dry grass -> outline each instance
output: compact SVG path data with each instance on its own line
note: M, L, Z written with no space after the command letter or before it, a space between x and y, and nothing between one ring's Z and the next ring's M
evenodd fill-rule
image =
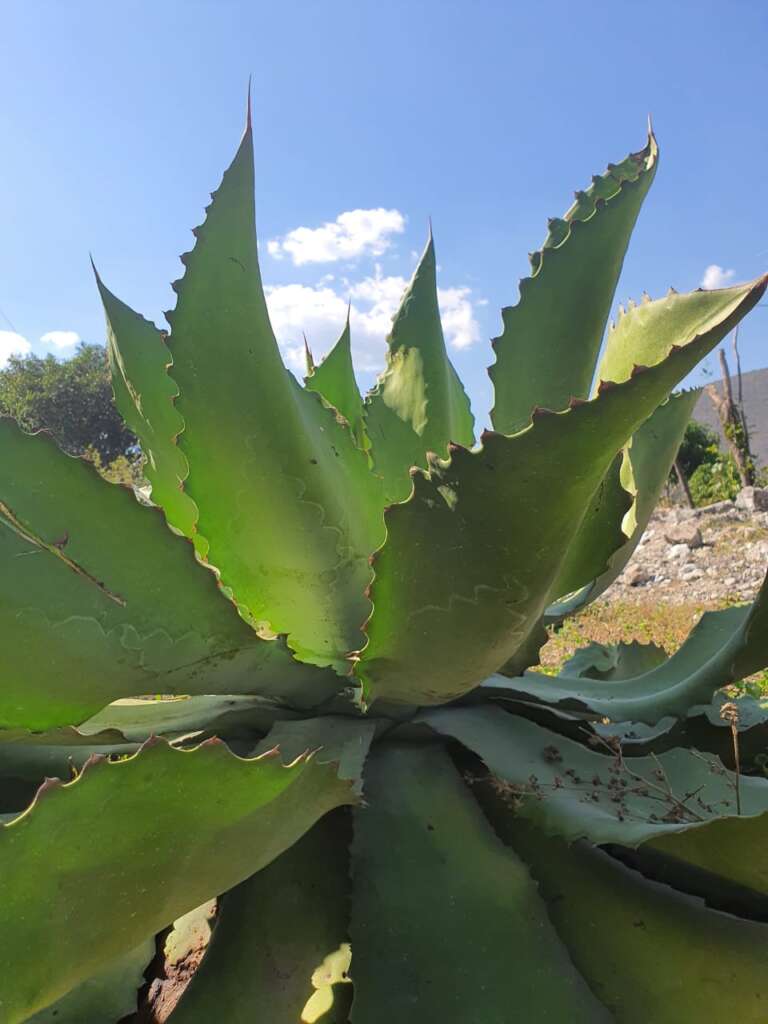
M555 672L577 649L593 641L605 644L637 642L657 644L671 654L679 648L704 611L722 607L725 603L702 602L696 603L618 602L596 602L579 615L567 620L559 631L553 635L542 651L542 668Z

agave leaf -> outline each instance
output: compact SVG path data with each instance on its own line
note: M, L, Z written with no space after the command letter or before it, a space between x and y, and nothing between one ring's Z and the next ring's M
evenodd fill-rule
M629 679L646 673L664 664L668 658L666 650L652 643L633 642L627 644L623 643L607 645L592 643L578 650L563 664L562 674L566 676L616 681Z
M599 679L561 675L553 678L530 672L517 679L497 676L485 681L480 689L485 695L508 699L537 702L618 722L633 721L653 725L666 716L685 717L692 705L710 700L715 691L750 674L768 663L768 577L753 604L705 613L680 649L670 658L641 674L614 679L612 686Z
M621 312L616 324L611 326L597 374L598 381L622 380L637 366L655 365L669 350L670 338L705 336L723 317L730 318L744 295L739 286L730 288L681 294L672 291L662 300L646 301ZM629 538L611 559L608 571L600 575L579 602L579 606L598 597L618 576L635 550L660 495L699 394L694 391L674 396L658 409L633 439L622 469L622 485L636 497L634 508L625 521ZM572 603L568 611L576 610Z
M184 257L186 275L173 286L178 294L177 308L167 316L172 328L169 344L173 357L173 378L180 391L176 406L185 423L177 441L190 466L184 489L200 510L196 528L209 544L207 557L244 613L260 629L288 635L288 644L302 660L319 665L342 665L345 653L359 645L361 625L370 607L364 593L371 574L367 558L383 539L382 502L379 483L369 471L367 457L355 444L350 427L314 393L304 390L284 367L269 319L259 271L254 215L254 171L250 120L242 143L208 209L205 223L197 229L195 249Z
M735 770L736 760L730 719L722 714L723 704L735 705L737 717L738 748L741 772L765 774L765 766L768 761L768 704L748 697L732 699L725 691L716 693L710 704L691 706L686 717L681 719L666 717L653 726L631 722L611 724L592 723L591 727L595 733L605 737L615 735L620 738L623 750L630 756L658 753L677 747L685 747L716 754L730 770Z
M613 466L603 481L597 495L603 501L594 501L570 548L559 578L552 589L552 597L561 597L580 588L586 588L573 599L558 603L548 609L549 619L558 619L583 607L601 595L620 575L640 541L664 487L700 392L694 390L673 395L653 413L635 434L622 454L618 480ZM629 494L632 507L625 505Z
M130 951L103 967L98 973L82 982L54 1004L28 1018L26 1024L107 1024L112 1024L136 1012L139 990L144 984L144 971L155 955L155 938L149 938Z
M339 779L333 769L303 757L287 768L272 755L249 761L233 756L223 743L211 741L191 751L179 751L156 739L127 761L90 763L73 783L50 782L40 789L31 808L0 830L0 975L5 980L0 995L3 1022L16 1024L50 1003L164 926L218 893L231 888L272 861L329 810L356 800L350 782ZM51 856L51 836L55 836L56 856Z
M283 707L263 698L240 695L201 695L170 700L151 701L128 698L114 702L79 726L78 733L95 739L108 730L123 736L132 742L142 742L154 735L181 734L204 731L225 738L234 733L250 730L257 732L268 732L276 720L298 717L300 713Z
M543 616L534 626L523 644L515 651L514 655L499 668L499 673L513 678L521 675L530 667L540 664L540 651L550 639L550 632L545 628Z
M763 1024L768 993L768 926L708 909L702 901L648 881L636 871L631 871L606 854L581 842L574 846L546 837L520 821L508 822L506 829L496 816L493 823L530 868L548 908L549 915L578 970L608 1008L616 1024L678 1024L682 1021L722 1022L735 1015L740 1021Z
M449 441L471 447L474 442L474 421L469 402L460 380L447 355L438 306L434 243L430 232L428 243L401 302L388 339L387 366L365 404L366 423L372 446L374 469L383 477L386 497L389 502L404 500L411 488L408 471L412 466L426 466L426 452L447 455Z
M277 722L253 751L254 756L276 749L283 764L290 764L307 753L316 752L316 759L319 764L336 763L340 778L361 781L364 762L374 735L384 723L334 715L327 715L323 717Z
M692 830L702 833L701 842L714 845L718 829L743 828L745 822L753 822L752 830L764 834L768 817L768 781L751 777L740 778L742 817L737 817L735 774L725 770L718 760L677 748L657 756L625 758L589 748L516 715L492 707L430 709L414 721L456 739L479 756L497 779L517 812L547 833L572 841L585 837L595 844L615 843L634 848L646 842Z
M138 744L128 741L118 734L111 732L91 737L81 735L74 729L68 728L41 733L27 733L15 736L11 742L0 731L0 778L14 778L40 783L47 777L56 777L65 781L71 780L92 755L113 756L123 756L137 751Z
M323 983L313 987L325 958L346 942L349 892L348 857L349 831L345 820L335 813L326 816L271 864L226 894L221 901L217 923L207 952L171 1017L173 1024L204 1024L217 1019L227 1020L227 1024L251 1024L256 1020L299 1023L304 1007ZM346 1018L332 1013L322 1016L322 1024L346 1024Z
M206 541L195 531L196 507L182 489L187 473L186 459L176 444L176 438L183 429L183 420L173 403L179 391L167 372L172 360L166 344L166 335L112 294L95 273L107 320L107 349L114 395L117 409L131 431L138 437L145 459L143 473L151 485L151 500L162 508L170 525L192 541L201 555L205 555Z
M437 746L385 745L376 748L367 762L365 783L368 805L356 814L352 859L353 885L351 930L353 995L352 1024L422 1023L426 1006L436 1021L508 1024L511 1005L522 1019L597 1023L610 1019L575 971L552 929L526 869L497 839L446 754Z
M718 878L743 887L763 896L768 896L768 867L762 855L749 856L748 851L765 851L768 840L768 815L729 817L711 823L704 829L697 829L681 833L658 836L648 844L651 848L682 862L686 871L692 866L708 872ZM740 786L751 787L755 782L767 786L763 780L741 777Z
M623 452L615 458L591 499L578 531L570 545L551 593L558 596L567 595L580 589L607 569L609 561L628 539L623 529L623 520L632 506L632 497L622 484L621 471L625 456Z
M336 344L324 358L319 365L315 365L310 356L305 386L307 390L317 392L346 419L350 426L357 445L364 450L368 450L369 444L365 428L363 403L356 381L352 359L349 315L344 328Z
M503 309L504 331L493 342L497 360L489 370L496 398L491 420L496 431L509 434L526 427L536 406L557 410L565 409L571 397L586 398L589 392L602 339L628 243L642 203L653 180L658 162L658 148L651 132L646 147L592 182L592 187L580 195L562 220L550 222L550 232L543 248L532 260L533 274L521 282L519 304Z
M5 652L3 693L0 699L0 726L40 729L82 721L117 698L148 693L261 693L290 701L314 703L338 690L342 681L293 660L282 640L264 641L240 618L234 605L222 593L213 574L197 563L190 543L169 531L159 511L140 506L130 489L107 484L88 463L63 454L48 435L26 435L11 420L0 420L0 619Z
M415 704L441 704L475 687L485 667L494 672L519 650L544 610L547 598L592 497L619 450L673 388L758 300L765 290L766 278L745 286L724 306L718 293L712 293L715 312L704 320L696 303L694 322L667 337L668 355L655 365L635 371L625 382L603 387L593 400L577 404L560 415L539 411L531 427L512 437L486 432L481 450L474 452L455 447L449 461L432 460L429 473L416 472L411 499L386 510L387 540L374 558L375 579L370 593L375 609L367 625L368 642L357 667L366 700L381 698Z
M669 349L670 341L679 338L706 334L718 321L730 316L743 300L743 284L716 290L697 290L682 294L671 289L664 298L652 301L648 300L621 310L615 323L611 324L597 372L596 381L617 381L625 379L635 366L654 365ZM596 383L592 393L598 392Z

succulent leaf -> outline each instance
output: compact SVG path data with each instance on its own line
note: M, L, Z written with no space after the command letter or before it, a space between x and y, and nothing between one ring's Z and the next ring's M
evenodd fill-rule
M496 694L498 698L537 702L618 722L628 721L655 724L666 716L685 717L692 706L710 700L715 691L752 673L768 661L768 577L753 604L704 613L679 650L670 658L641 674L616 679L608 686L603 679L584 678L583 674L573 677L563 674L553 678L530 672L517 679L497 676L485 681L481 688L486 695Z
M341 682L331 674L295 662L281 640L261 640L221 592L212 573L197 563L190 543L169 531L159 511L140 506L131 490L106 483L87 462L64 455L48 435L25 435L11 420L0 420L0 559L0 631L5 639L4 684L0 701L0 726L40 729L83 721L116 698L149 693L254 693L312 703L337 691Z
M643 674L664 664L669 656L664 649L652 643L631 642L607 645L592 643L578 650L563 664L562 674L571 677L582 677L612 681L629 679Z
M130 951L104 967L96 974L78 985L61 999L27 1019L26 1024L106 1024L112 1024L135 1013L137 1008L138 994L144 983L144 971L155 955L155 938L149 938Z
M155 735L203 733L226 738L239 732L266 733L277 720L299 717L301 712L289 709L271 700L256 696L227 694L214 696L208 695L191 696L173 700L151 701L127 698L114 702L80 725L77 731L84 739L97 739L109 731L132 742L142 742Z
M674 345L685 344L689 338L704 336L737 313L744 301L746 285L737 285L719 290L697 290L687 293L670 292L662 299L644 302L623 312L609 330L604 351L599 364L593 393L597 393L600 382L624 380L636 366L653 366L669 351L670 342ZM751 283L754 288L765 285L764 277Z
M111 293L96 272L96 278L107 320L107 351L116 406L127 425L138 438L145 458L144 475L151 485L152 501L162 508L170 525L192 541L202 556L206 553L205 539L195 532L196 507L182 488L188 471L186 461L176 442L177 435L183 430L183 420L173 403L179 391L167 372L172 362L165 334Z
M768 822L768 781L743 775L740 780L741 817L737 817L735 774L725 770L718 759L678 748L656 756L625 759L606 744L593 750L521 717L490 706L466 708L439 708L426 711L413 722L426 724L440 734L454 738L481 758L516 812L548 834L572 841L584 838L597 845L614 843L633 848L648 842L692 829L702 834L712 832L711 842L725 821L734 821L740 829L746 822ZM765 832L766 824L754 825L753 831Z
M428 243L401 302L388 339L387 366L365 404L366 426L371 441L374 468L383 478L388 502L404 500L411 490L408 470L413 466L426 467L426 452L433 452L442 457L447 455L449 441L469 447L474 443L474 421L469 402L460 380L447 355L438 305L434 242L430 233Z
M364 763L376 731L385 723L379 721L332 715L320 717L276 722L268 734L263 738L252 752L254 756L276 749L283 764L289 765L304 755L315 752L315 758L318 764L336 763L339 778L361 782Z
M422 1024L426 1007L436 1020L508 1024L510 1006L530 1021L559 1020L597 1024L610 1018L573 969L566 952L554 934L536 890L523 864L499 842L446 754L436 745L389 744L376 748L367 762L365 780L367 806L355 813L355 836L352 848L353 887L351 928L353 996L352 1024Z
M666 482L699 394L696 390L671 395L639 428L623 451L618 480L613 466L602 482L598 495L603 501L594 500L570 548L559 577L552 589L552 597L559 598L581 588L587 588L569 600L559 601L547 611L550 618L556 619L580 609L601 595L622 572L641 539ZM627 509L627 495L632 505Z
M136 752L138 744L127 740L114 730L94 736L83 736L74 728L61 729L40 733L23 732L17 735L0 732L0 778L22 779L40 785L46 777L56 777L67 780L73 777L92 756L123 756Z
M347 940L349 887L348 862L349 830L337 811L325 817L269 865L222 897L215 931L202 962L171 1016L173 1024L205 1024L218 1018L230 1024L251 1024L256 1020L297 1023L305 1018L301 1013L315 991L312 979L325 958ZM321 1017L322 1024L346 1024L346 1015L337 1017L333 1010Z
M751 851L764 851L768 842L768 814L756 816L727 817L711 822L706 828L655 837L649 844L651 848L679 860L686 871L691 866L701 869L718 878L743 887L756 894L768 897L768 866L763 856L750 856ZM744 776L739 784L748 787L758 784L767 787L768 782Z
M159 740L147 743L137 755L114 764L103 760L87 765L75 781L65 785L54 779L43 785L30 809L0 830L0 973L4 981L0 999L3 1022L18 1024L187 911L244 880L292 845L329 809L356 801L350 782L339 779L333 769L303 757L286 768L274 755L248 761L235 756L220 742L210 742L191 751L178 751ZM51 837L56 836L56 857L50 857Z
M678 1024L682 1020L725 1021L735 1014L741 1020L759 1024L765 1016L768 926L709 909L702 901L648 881L604 853L581 843L571 846L559 840L548 838L523 823L513 822L501 834L528 865L537 882L551 918L577 969L601 998L618 1024Z
M351 352L350 322L348 317L343 331L335 345L319 364L308 363L308 374L304 381L307 390L319 393L327 403L334 407L349 424L358 447L367 451L369 444L365 428L363 403L356 381Z
M628 540L623 528L624 519L632 506L632 497L622 484L621 476L625 453L621 452L614 460L591 498L582 522L569 548L551 593L558 596L568 595L579 590L607 570L609 562L615 554Z
M533 274L521 282L519 304L503 309L504 331L493 342L497 360L489 370L496 398L491 420L496 431L509 434L526 427L536 406L556 410L566 409L571 398L586 398L589 392L613 297L630 237L641 206L654 177L658 162L658 148L651 132L646 147L594 181L590 189L580 195L563 220L552 222L544 248L532 258Z
M476 686L483 666L495 671L519 650L542 613L552 587L592 497L620 449L674 387L756 303L765 290L766 278L742 287L726 306L714 299L715 313L702 320L698 307L692 324L676 322L677 333L667 335L667 356L654 365L637 370L624 382L602 387L595 398L557 414L540 411L529 428L512 437L486 432L480 451L455 448L449 461L432 460L429 473L416 472L412 497L386 510L387 540L374 559L375 579L370 593L375 607L366 627L368 641L357 666L366 701L381 698L413 704L445 703Z
M262 631L287 634L289 645L303 661L345 669L343 655L360 644L360 627L370 607L363 593L371 577L367 559L383 538L381 485L369 471L366 455L355 446L350 427L313 392L304 390L283 365L269 319L259 271L254 214L254 171L250 123L237 153L209 207L205 223L196 230L196 247L184 257L187 273L175 286L179 304L168 316L174 380L180 392L176 404L185 426L177 441L190 466L184 489L200 511L196 528L209 544L207 557L247 618Z

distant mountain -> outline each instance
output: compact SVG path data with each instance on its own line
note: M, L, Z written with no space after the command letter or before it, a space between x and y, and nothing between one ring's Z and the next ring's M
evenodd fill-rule
M759 466L768 466L768 368L746 372L742 376L743 394L751 445ZM716 429L722 438L722 431L713 403L704 391L695 406L693 415L694 419Z

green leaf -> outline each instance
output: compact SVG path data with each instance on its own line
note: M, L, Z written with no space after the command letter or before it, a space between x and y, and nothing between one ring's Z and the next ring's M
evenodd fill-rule
M196 508L182 488L187 474L186 461L175 440L185 424L174 404L178 391L168 372L172 359L166 344L166 335L112 294L94 269L107 320L107 350L116 405L121 416L139 440L145 459L143 471L151 486L152 501L162 508L170 525L192 541L202 556L206 552L205 540L195 532Z
M595 493L591 498L584 518L568 550L559 574L552 588L552 595L562 597L580 589L606 570L609 562L616 552L628 540L622 526L625 516L632 506L632 497L621 483L621 470L625 456L622 451L613 461Z
M155 941L151 937L103 968L96 974L78 985L60 1000L29 1018L26 1024L112 1024L137 1011L138 991L144 984L144 971L155 955Z
M75 729L68 727L41 733L20 732L15 733L0 732L0 778L22 779L40 784L46 777L57 777L65 781L71 780L92 755L121 756L136 752L138 743L129 742L117 732L110 730L94 736L83 736Z
M383 478L388 502L404 500L411 488L408 471L413 466L426 466L426 452L447 455L449 441L471 447L474 442L474 420L466 393L447 355L438 305L434 243L430 232L428 243L401 302L388 339L387 367L366 401L365 410L367 429L371 440L374 468Z
M307 390L317 392L346 419L349 424L358 447L367 450L369 443L365 428L363 403L356 381L352 359L349 314L344 329L334 346L318 366L309 361L305 386Z
M722 717L722 706L727 703L736 706L738 717L737 727L740 770L752 774L765 774L764 764L768 757L768 707L749 697L732 699L725 691L718 691L709 705L693 705L684 718L665 717L653 726L635 722L612 723L592 722L591 729L597 734L604 737L618 736L626 755L633 757L653 753L657 754L678 746L714 754L731 770L735 770L735 754L730 720ZM552 712L543 711L544 716ZM528 704L529 709L535 706Z
M73 783L50 782L40 789L31 808L0 830L0 976L5 980L0 996L3 1022L17 1024L189 910L237 884L271 862L329 810L356 800L350 783L337 778L334 769L304 758L285 768L275 756L246 761L236 757L220 742L210 741L192 751L179 751L158 740L147 743L137 756L115 763L100 761L88 765ZM51 856L52 836L55 840L55 857Z
M149 693L259 693L292 702L317 703L340 688L338 678L293 661L282 640L264 641L240 618L235 607L222 593L212 572L199 565L189 542L169 531L159 510L140 506L131 490L104 482L89 463L64 455L47 435L24 435L12 421L0 419L0 627L5 649L3 691L0 700L0 726L40 729L83 721L116 698Z
M200 696L154 701L127 699L114 702L79 726L78 732L86 738L97 737L106 730L111 730L133 742L142 742L154 735L185 734L203 731L225 738L234 733L243 731L268 732L276 720L299 717L299 712L290 710L263 698L239 695ZM3 738L0 732L0 744Z
M758 300L765 290L766 278L743 287L726 308L716 296L705 334L692 333L700 325L698 302L692 327L667 336L668 355L653 366L637 370L627 381L603 386L596 397L559 414L538 411L531 426L513 437L484 433L482 449L472 452L455 446L449 461L431 460L429 473L416 472L412 497L386 512L387 540L374 557L375 579L370 593L375 608L366 628L369 640L357 668L367 702L380 697L412 704L437 704L462 695L519 651L544 610L549 594L592 497L620 449L674 387Z
M306 753L317 752L316 759L319 764L335 763L340 778L358 781L362 779L363 765L376 731L382 727L382 721L370 720L332 715L315 718L277 722L255 748L252 754L257 755L276 749L283 763L289 765Z
M503 309L504 332L493 341L497 361L489 370L495 393L495 406L491 414L494 430L509 434L526 427L536 406L556 410L567 408L570 399L588 397L596 362L627 246L641 206L654 177L658 162L658 148L651 132L646 147L595 180L588 191L577 194L577 200L562 220L551 221L549 235L542 250L532 258L533 274L521 282L519 304Z
M180 391L176 406L185 423L177 442L190 466L184 489L200 510L196 528L209 544L207 557L243 612L260 631L288 634L288 644L301 660L346 671L345 654L360 645L361 627L370 606L364 592L371 578L368 558L384 537L380 484L369 470L366 454L356 447L350 428L317 395L303 389L284 367L269 319L259 271L254 216L254 171L250 122L238 151L208 209L205 223L196 230L196 247L183 258L187 273L174 287L178 294L177 308L166 315L172 327L169 344L173 357L173 378Z
M744 301L744 284L717 290L698 290L681 294L671 289L665 298L652 301L646 296L638 306L631 302L626 310L621 307L615 324L611 324L596 376L596 381L618 381L626 379L635 366L654 365L670 349L670 344L684 344L688 338L706 335L725 319L731 317ZM761 279L756 279L751 285L757 288Z
M482 684L483 694L504 699L532 701L618 722L628 721L655 724L666 716L685 717L692 705L709 700L717 689L741 679L768 664L768 577L752 605L734 607L704 614L683 645L672 657L641 674L615 679L610 686L602 679L563 675L551 677L530 672L519 678L491 677Z
M549 914L577 969L606 1006L616 1024L679 1024L683 1021L717 1024L732 1019L757 1024L764 1022L768 983L768 926L708 909L702 902L646 880L637 872L629 870L607 855L582 843L572 846L546 837L522 823L514 821L501 834L527 862L548 907ZM745 859L742 847L738 860Z
M592 643L576 651L563 665L562 674L571 677L575 677L615 681L629 679L646 673L667 662L668 656L664 649L652 643L646 644L634 641L628 644L623 643L607 645Z
M207 1024L217 1018L231 1024L251 1024L255 1021L298 1024L304 1008L315 990L311 979L326 957L346 942L349 892L348 857L349 830L338 812L325 816L302 838L269 865L225 895L221 901L217 924L204 959L171 1016L172 1024ZM322 1024L333 1024L347 1020L333 1014L322 1016Z
M730 827L743 829L746 822L753 822L752 829L763 834L768 816L768 780L749 777L740 777L742 817L737 818L735 777L716 759L678 748L657 756L625 758L607 746L591 749L518 716L488 706L456 709L433 709L413 720L457 740L480 757L492 774L503 782L501 789L517 814L531 821L546 833L572 841L585 837L595 844L617 843L629 847L690 830L701 833L701 842L715 845L718 830L724 827L723 819L738 823Z
M597 497L604 496L602 501L595 502L572 544L560 575L552 591L552 597L561 597L581 587L586 589L573 599L559 602L548 610L549 618L558 619L583 607L597 598L618 578L634 552L646 528L664 487L698 397L698 390L671 395L639 428L622 454L618 480L613 466L601 484ZM633 500L630 508L625 503L628 494Z
M648 844L651 848L681 861L687 874L691 865L708 872L719 878L768 897L768 865L764 856L759 855L757 851L764 851L768 842L768 815L729 817L711 823L705 828L656 837ZM768 784L762 780L741 777L740 784L748 789L756 783Z
M367 764L365 782L368 805L356 813L352 854L353 888L351 929L354 994L352 1024L409 1024L431 1019L449 1024L509 1024L511 1006L522 1021L608 1022L609 1017L579 978L553 932L526 868L497 839L445 753L434 745L389 745L376 747Z

